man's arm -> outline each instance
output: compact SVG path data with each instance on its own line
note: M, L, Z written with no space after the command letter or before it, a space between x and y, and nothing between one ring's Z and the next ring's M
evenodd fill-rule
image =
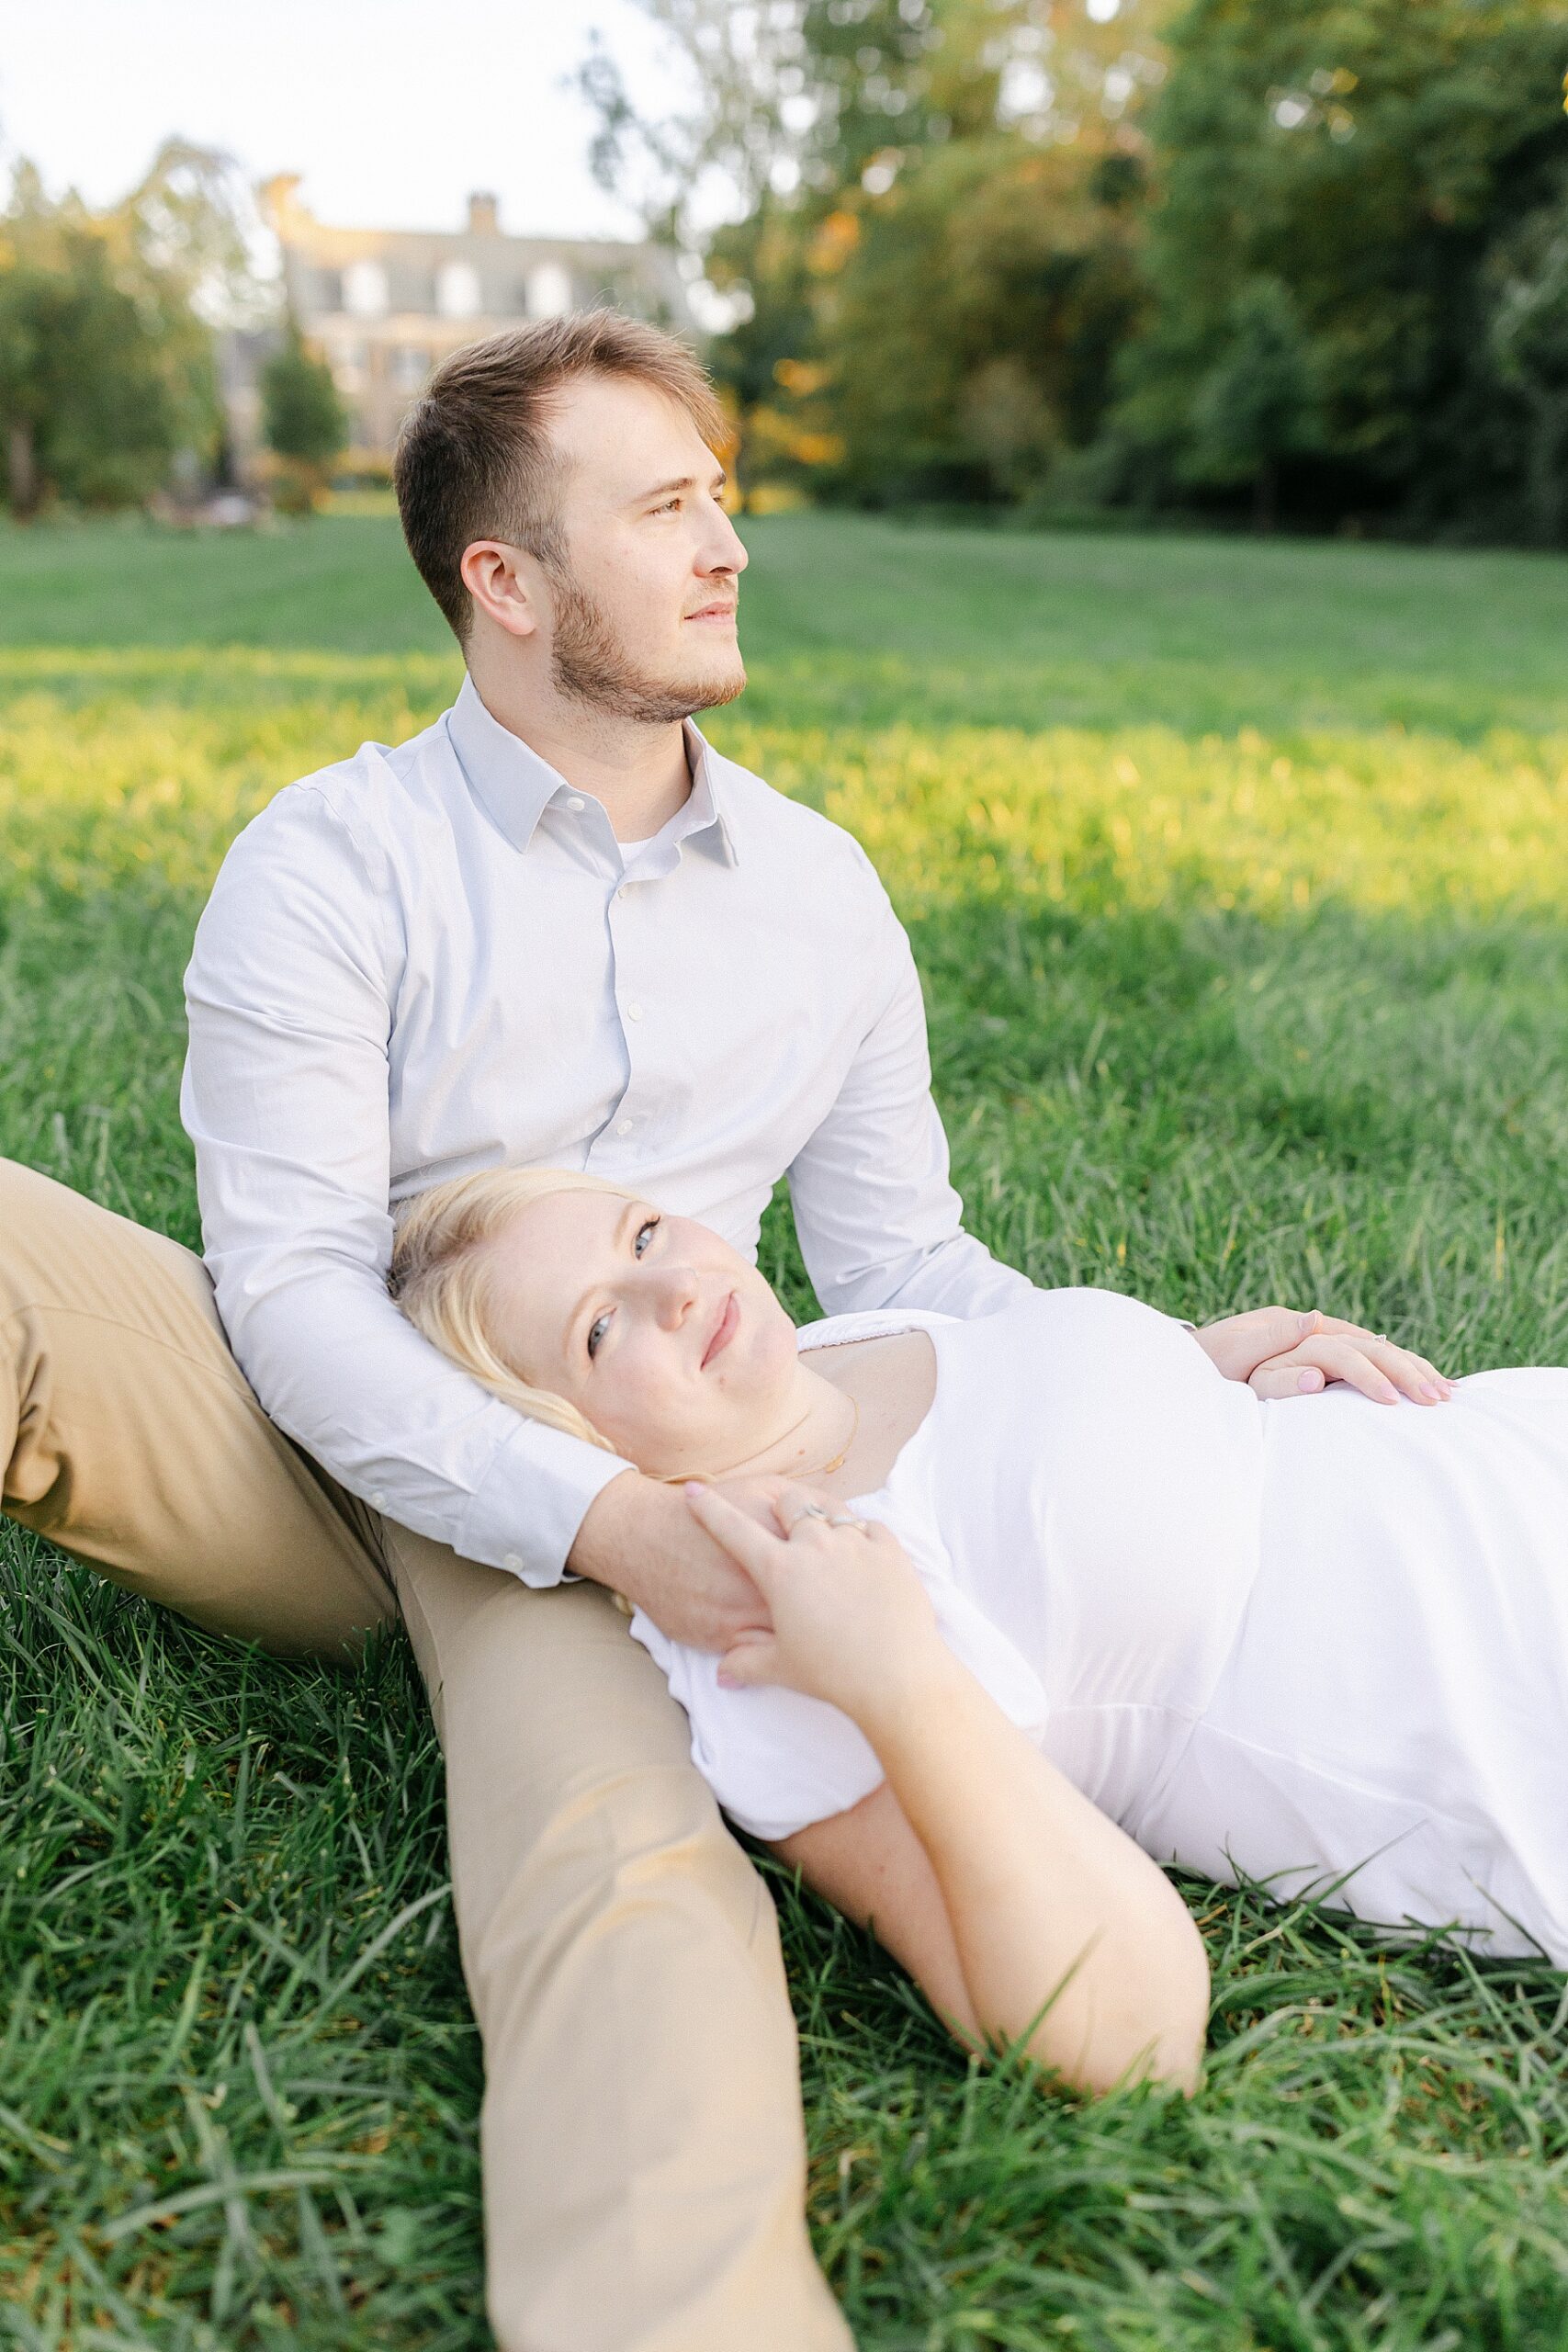
M1025 1276L998 1261L962 1227L962 1204L950 1182L947 1141L931 1094L925 1014L919 978L906 935L867 861L868 908L864 933L870 1011L864 1039L832 1109L796 1159L788 1175L803 1255L820 1304L829 1313L906 1306L976 1318L1004 1308L1032 1286ZM1317 1313L1269 1307L1223 1318L1194 1335L1224 1376L1249 1383L1260 1397L1296 1396L1342 1379L1382 1401L1402 1395L1425 1405L1445 1400L1451 1386L1431 1364L1356 1325Z
M447 1361L400 1316L384 1288L390 1251L389 1069L392 992L401 951L392 897L371 860L318 790L306 786L284 795L234 844L200 923L186 981L189 1037L181 1113L195 1148L206 1257L233 1352L269 1416L344 1486L398 1521L536 1584L557 1580L590 1504L628 1467L617 1458L525 1419Z
M866 963L867 1029L835 1104L790 1167L789 1182L802 1252L818 1300L827 1314L905 1306L975 1318L1003 1309L1032 1288L1025 1276L998 1261L962 1227L962 1204L950 1181L948 1144L931 1093L925 1014L920 985L906 934L867 861L865 867L866 906L859 949Z

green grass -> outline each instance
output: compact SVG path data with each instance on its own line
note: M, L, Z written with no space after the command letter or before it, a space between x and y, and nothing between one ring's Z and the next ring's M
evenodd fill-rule
M712 723L720 743L862 834L910 922L927 986L937 1079L973 1225L1040 1281L1108 1283L1197 1316L1279 1295L1356 1311L1459 1369L1568 1357L1568 565L1544 559L1179 539L1050 539L793 515L750 526L749 695ZM390 1639L352 1677L237 1657L10 1532L0 1566L0 2341L42 2346L469 2346L483 2344L474 2132L479 2069L443 1887L439 1765L407 1652ZM1568 1995L1552 1973L1377 1946L1327 1917L1191 1885L1216 1968L1213 2060L1199 2100L1051 2101L1010 2068L968 2068L866 1940L781 1886L807 2073L816 2240L863 2344L878 2352L1556 2350L1568 2335ZM344 518L259 539L205 542L107 526L0 537L0 1148L192 1241L194 1190L176 1114L181 966L208 878L235 827L279 784L358 742L406 734L450 697L457 664L386 521ZM775 1214L763 1261L806 1311L791 1237Z

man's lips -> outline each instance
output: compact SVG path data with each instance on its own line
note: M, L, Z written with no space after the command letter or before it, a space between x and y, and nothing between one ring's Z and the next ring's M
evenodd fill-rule
M710 1362L729 1343L739 1322L738 1302L735 1293L731 1292L727 1297L702 1359L702 1368L705 1369Z
M733 620L736 616L738 606L730 601L707 604L684 616L687 620Z

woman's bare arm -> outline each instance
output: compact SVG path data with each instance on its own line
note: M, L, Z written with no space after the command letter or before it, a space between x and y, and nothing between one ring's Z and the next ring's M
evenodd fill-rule
M729 1682L782 1681L840 1705L863 1730L887 1776L884 1788L847 1813L797 1833L778 1849L849 1915L870 1923L962 2036L987 2043L1018 2043L1075 2086L1100 2091L1130 2075L1151 2075L1191 2088L1198 2077L1207 2014L1209 1973L1201 1940L1183 1902L1156 1865L1034 1747L942 1643L922 1586L887 1531L840 1529L811 1520L784 1543L703 1494L692 1507L763 1589L774 1630L729 1652L724 1672Z

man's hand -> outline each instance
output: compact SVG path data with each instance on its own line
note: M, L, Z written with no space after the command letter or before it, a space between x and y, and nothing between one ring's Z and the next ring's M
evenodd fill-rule
M614 1479L591 1504L568 1559L578 1574L605 1585L642 1609L671 1639L704 1650L723 1654L746 1634L772 1631L770 1611L750 1577L698 1523L678 1489L631 1472ZM777 1532L773 1504L784 1482L774 1477L728 1481L719 1489L728 1499L772 1532Z
M1453 1394L1453 1385L1427 1361L1357 1325L1314 1310L1306 1313L1270 1307L1220 1319L1193 1335L1224 1377L1247 1382L1261 1398L1280 1398L1319 1392L1332 1380L1343 1381L1373 1400L1393 1405L1402 1396L1423 1405L1441 1403Z

